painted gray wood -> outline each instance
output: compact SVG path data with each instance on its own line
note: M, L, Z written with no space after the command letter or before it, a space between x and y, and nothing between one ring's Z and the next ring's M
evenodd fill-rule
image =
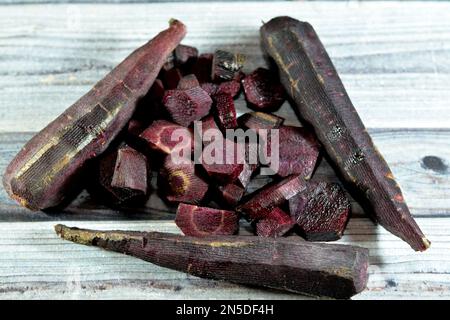
M195 45L204 53L219 48L241 51L248 55L247 71L264 63L260 49L258 32L262 20L266 21L275 16L289 14L312 23L326 46L363 120L369 128L450 128L450 118L447 113L447 103L450 99L450 67L448 63L450 53L450 3L364 3L328 3L293 2L256 4L250 3L207 3L201 4L179 3L120 5L51 5L3 6L0 12L0 132L38 131L86 92L98 80L135 48L150 38L167 25L168 18L177 17L187 24L189 32L184 43Z

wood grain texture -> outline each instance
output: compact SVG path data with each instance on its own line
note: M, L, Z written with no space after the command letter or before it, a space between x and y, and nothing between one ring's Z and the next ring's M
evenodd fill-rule
M178 298L267 299L305 299L303 296L263 290L216 281L208 281L157 266L128 256L74 244L57 237L53 230L53 222L35 222L31 223L0 223L0 298L44 298L75 299L79 298L92 299L133 299L163 298L174 299ZM426 253L414 253L405 243L378 227L374 227L367 219L352 219L343 239L337 243L350 243L369 248L371 261L368 289L353 298L361 299L401 298L405 296L409 298L450 298L450 277L448 273L450 262L448 251L450 247L450 237L447 231L450 226L450 218L426 219L419 218L418 222L433 242L433 246ZM80 222L66 221L64 224L95 229L154 230L165 232L179 232L173 222Z
M5 6L0 11L0 106L0 132L38 131L70 105L130 52L166 26L169 18L173 16L185 21L189 30L185 43L197 46L203 53L219 48L240 51L248 56L247 71L263 63L259 42L259 29L262 20L267 21L274 16L287 14L312 23L326 46L361 117L368 128L411 128L450 127L450 119L447 115L447 102L450 97L450 68L447 62L450 54L450 3L409 3L405 5L399 2L379 3L353 2L349 3L291 2L258 4L248 2L244 3L204 3L198 4L180 3L117 5L112 4L92 5L88 4ZM120 20L110 18L120 16Z

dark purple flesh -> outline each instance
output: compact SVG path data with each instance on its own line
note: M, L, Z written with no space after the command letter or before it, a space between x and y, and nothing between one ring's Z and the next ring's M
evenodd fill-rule
M211 97L215 95L217 92L219 87L220 86L214 83L209 82L205 82L201 84L201 88L207 92Z
M232 211L215 209L180 203L178 206L175 222L176 224L186 236L203 237L214 235L232 235L238 232L239 226L239 215Z
M218 93L224 93L228 94L232 97L235 98L239 95L241 88L241 84L239 81L231 80L232 81L228 81L220 83L216 91Z
M148 177L147 174L148 170L146 160L141 154L137 157L125 155L126 151L119 156L119 150L130 147L122 146L109 149L106 153L99 157L92 165L90 176L93 178L87 188L93 199L108 206L115 207L141 205L146 198ZM132 176L128 174L128 168L135 165L139 173L145 175L140 178L133 174ZM116 176L116 184L118 187L113 186L113 177ZM128 162L125 166L121 168L121 164ZM130 165L130 161L135 163Z
M161 169L158 178L158 185L168 201L173 202L182 202L196 204L202 201L208 189L208 183L203 180L196 172L194 163L190 159L185 159L183 163L177 163L169 156L167 156Z
M175 65L182 68L187 64L194 62L198 55L198 50L194 47L181 44L175 48L175 49L173 53L173 60Z
M233 53L221 50L216 50L213 57L212 64L212 80L217 81L232 80L235 76L237 72L241 70L246 59L244 55L237 53Z
M237 210L246 214L250 220L258 220L266 218L274 208L278 207L299 193L306 189L306 183L301 176L290 176L276 183L268 185L254 192L253 194L249 195L249 199L244 203L238 206Z
M189 74L180 79L179 83L178 81L177 89L184 90L193 89L191 88L199 87L200 85L195 75L193 74Z
M285 212L281 208L276 207L263 219L256 222L256 235L263 237L270 237L275 238L280 237L284 235L292 229L295 224L294 220Z
M285 126L281 126L279 129L279 168L277 174L283 178L292 174L300 175L306 179L309 179L312 175L319 157L320 145L314 134L303 127Z
M312 241L332 241L340 239L342 236L348 220L350 212L350 203L346 194L339 184L323 182L310 182L306 191L300 193L289 200L289 206L291 215L300 227L305 239Z
M215 120L213 115L209 115L201 119L203 133L210 129L219 130L219 128Z
M164 96L163 102L174 122L183 126L187 127L194 121L199 120L208 114L213 101L208 94L198 86L187 90L167 90Z
M230 183L223 186L220 186L219 189L221 197L225 202L228 205L234 208L239 202L243 196L245 192L245 189L235 184Z
M163 83L160 79L156 79L153 85L146 96L138 103L135 113L133 115L132 119L140 121L143 125L147 126L153 121L159 119L163 119L168 118L168 115L166 109L162 104L162 98L164 94L165 90Z
M115 188L127 189L140 191L144 194L147 194L148 184L147 179L148 175L147 160L143 154L128 146L125 146L118 149L117 153L117 157L114 169L113 178L112 176L111 186Z
M179 82L182 78L182 74L180 70L177 68L172 68L164 73L164 81L165 87L167 90L176 89Z
M149 92L150 98L158 102L161 102L164 95L165 89L163 82L159 79L156 79Z
M211 133L210 129L215 130L212 132L217 132L221 134L221 132L215 120L214 116L210 114L210 115L207 116L201 119L201 129L202 131L200 133L200 127L195 125L194 130L198 130L194 133L199 135L197 136L200 138L204 137L201 135L207 134L211 134ZM205 146L212 142L211 141L203 140L202 138L202 145Z
M232 96L226 93L218 93L213 96L213 100L215 101L215 111L217 116L219 128L224 132L228 129L235 129L238 125L236 117L236 111L233 98Z
M243 88L248 106L258 111L273 111L278 109L284 102L286 98L285 91L282 85L276 80L277 78L275 74L268 70L263 68L259 68L247 75L242 81Z
M205 54L201 54L194 65L192 70L195 75L200 83L211 82L211 74L212 66L213 54L207 53Z
M141 133L140 138L144 140L151 149L167 155L185 148L193 151L194 144L193 135L189 129L165 120L156 120L145 130ZM182 141L174 139L177 136L173 135L175 131L182 134Z
M241 155L238 151L238 146L237 144L226 139L223 140L223 148L217 148L222 150L217 150L214 148L204 147L202 154L202 164L208 175L223 184L233 182L238 178L244 167L245 159L241 159ZM216 151L222 153L216 155Z

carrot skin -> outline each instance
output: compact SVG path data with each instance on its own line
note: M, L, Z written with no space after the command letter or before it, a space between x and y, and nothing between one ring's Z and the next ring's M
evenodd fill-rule
M275 61L279 69L281 82L295 103L294 106L302 117L313 126L318 137L335 166L340 172L344 179L355 192L355 196L368 208L374 219L392 233L407 242L414 250L423 251L429 247L430 243L415 222L405 202L400 188L386 162L373 144L372 140L351 101L326 51L316 33L309 23L299 21L289 17L277 17L262 26L260 31L263 46L267 52Z
M10 196L22 205L33 210L45 209L57 206L78 187L76 182L84 170L86 162L104 152L132 116L138 101L147 93L167 58L186 34L186 28L180 21L171 20L169 28L163 31L154 38L131 54L100 81L87 93L31 139L22 149L11 162L7 168L3 178L4 187Z

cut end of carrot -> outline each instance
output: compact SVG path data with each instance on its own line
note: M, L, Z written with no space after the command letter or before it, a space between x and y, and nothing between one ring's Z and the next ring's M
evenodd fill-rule
M423 250L420 251L424 251L428 249L431 245L431 243L427 238L423 237L422 240L424 246Z

